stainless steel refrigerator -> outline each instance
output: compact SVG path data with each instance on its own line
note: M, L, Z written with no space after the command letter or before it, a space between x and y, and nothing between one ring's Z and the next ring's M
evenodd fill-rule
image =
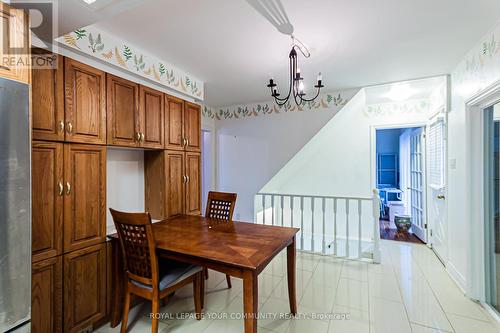
M29 330L31 301L31 151L29 105L29 86L25 84L0 78L0 332L24 332Z

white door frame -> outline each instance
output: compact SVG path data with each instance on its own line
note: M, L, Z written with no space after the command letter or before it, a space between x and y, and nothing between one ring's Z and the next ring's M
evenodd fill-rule
M425 122L420 122L416 123L404 123L392 125L370 125L370 152L371 158L370 167L372 188L376 188L377 184L377 170L376 141L376 134L377 130L392 129L397 129L414 128L421 127L425 129L428 123ZM424 182L424 198L425 206L424 210L425 214L425 221L429 226L427 219L427 180L425 177ZM426 246L430 246L430 242L429 241ZM426 239L429 239L428 235ZM429 228L427 228L428 233ZM426 152L423 153L426 154Z
M466 285L466 292L469 297L476 299L484 303L486 299L486 278L485 273L486 269L485 236L485 205L486 191L484 174L485 172L484 131L485 109L500 102L500 80L480 92L470 98L465 102L466 110L466 153L465 157L466 183L466 201L470 203L466 207L466 231L469 238L467 256L468 275Z

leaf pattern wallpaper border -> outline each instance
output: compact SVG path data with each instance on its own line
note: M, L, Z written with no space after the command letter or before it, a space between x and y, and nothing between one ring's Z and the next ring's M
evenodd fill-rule
M478 92L494 82L500 75L500 23L492 31L488 32L474 48L469 52L452 73L452 80L453 84L457 85L460 94L464 97L472 96L473 94Z
M204 82L177 68L172 65L144 52L128 43L91 25L74 31L56 39L56 41L64 45L119 67L127 71L154 81L169 88L200 100L204 100Z
M335 112L339 110L348 103L348 101L361 89L352 90L328 93L322 96L313 102L304 103L298 106L290 102L280 107L273 102L267 102L229 106L225 107L211 107L207 105L204 105L202 111L204 117L217 120L238 119L261 116L267 116L275 114L295 112L312 111L312 112L333 110Z

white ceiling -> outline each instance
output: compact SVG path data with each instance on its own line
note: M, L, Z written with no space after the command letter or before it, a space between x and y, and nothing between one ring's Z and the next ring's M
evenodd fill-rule
M296 36L309 46L312 54L310 59L299 58L299 63L305 78L306 88L311 86L318 72L322 72L326 90L343 89L450 73L464 55L500 18L500 0L324 0L281 0L295 31ZM288 78L288 55L291 39L278 31L244 0L171 0L153 1L149 0L141 3L134 8L97 23L100 27L206 81L206 103L215 106L270 100L267 82L272 73L282 88Z

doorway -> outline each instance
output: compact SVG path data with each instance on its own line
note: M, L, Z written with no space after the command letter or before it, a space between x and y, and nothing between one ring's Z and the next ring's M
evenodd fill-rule
M380 233L382 239L419 243L427 243L426 208L425 127L405 127L402 128L376 129L376 186L379 191L381 203L380 212Z
M485 280L486 302L500 314L500 102L494 105L485 109L484 129L485 161L485 208L484 241L485 247Z

